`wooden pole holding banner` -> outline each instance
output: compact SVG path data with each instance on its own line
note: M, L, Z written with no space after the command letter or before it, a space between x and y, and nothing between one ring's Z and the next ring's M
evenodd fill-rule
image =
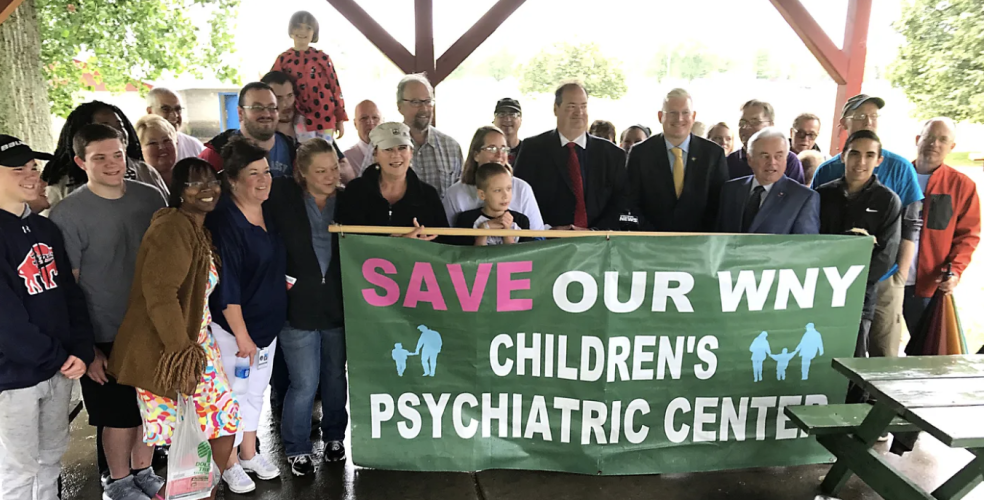
M556 238L594 237L629 236L693 236L706 235L710 233L694 233L607 231L577 231L555 230L503 230L460 228L425 228L422 234L442 236L503 236ZM391 235L408 233L416 229L413 227L363 226L356 225L347 226L333 224L329 226L330 233L373 234ZM726 233L712 233L717 235Z

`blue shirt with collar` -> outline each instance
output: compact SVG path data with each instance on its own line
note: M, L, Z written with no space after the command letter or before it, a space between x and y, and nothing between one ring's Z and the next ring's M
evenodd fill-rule
M882 150L883 162L873 170L879 181L898 195L902 204L903 208L914 202L922 200L924 196L919 184L915 169L910 161L901 156L883 148ZM824 184L838 179L844 176L845 166L840 153L820 165L815 172L811 187L815 189Z
M678 147L682 150L683 167L686 168L686 166L692 135L688 134L685 140L678 146L671 144L669 140L664 137L670 168L671 166L671 174L675 166L674 164L675 160L674 155L671 148Z
M263 211L266 230L250 223L229 195L223 195L214 211L206 216L205 225L209 230L220 258L219 283L208 300L213 320L228 332L233 333L222 312L230 305L240 305L245 324L251 338L258 348L266 348L274 341L286 322L287 308L286 267L286 248L267 206L264 204Z
M323 277L327 272L332 255L332 236L328 229L333 220L337 196L329 196L323 209L319 208L313 196L306 192L304 194L305 206L309 221L312 234L312 244L318 260Z

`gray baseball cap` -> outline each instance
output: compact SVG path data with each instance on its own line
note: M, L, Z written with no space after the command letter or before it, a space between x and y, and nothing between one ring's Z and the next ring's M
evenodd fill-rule
M879 109L885 107L885 102L882 98L870 96L866 94L858 94L848 99L845 104L842 111L842 116L846 116L851 112L857 109L866 102L874 102Z
M380 124L371 131L369 135L370 143L373 148L384 149L389 149L401 145L413 146L409 128L406 124L398 122L386 122Z

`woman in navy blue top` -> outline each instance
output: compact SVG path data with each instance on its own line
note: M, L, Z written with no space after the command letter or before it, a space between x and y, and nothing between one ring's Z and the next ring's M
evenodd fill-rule
M267 152L243 137L231 139L223 149L225 193L217 208L207 216L205 224L211 233L220 258L219 283L210 298L210 310L213 318L212 331L220 350L225 374L232 384L240 405L241 421L234 451L223 477L231 491L238 493L253 491L256 487L245 471L253 472L261 479L272 479L279 476L279 469L256 450L256 433L263 404L263 395L271 376L277 336L285 324L287 309L286 266L286 249L267 207L262 203L268 198L272 181L266 157ZM236 379L237 358L249 358L250 369L245 381Z

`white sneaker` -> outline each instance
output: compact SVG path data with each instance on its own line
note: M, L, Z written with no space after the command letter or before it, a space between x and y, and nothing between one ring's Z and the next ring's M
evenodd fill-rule
M222 474L222 478L231 492L238 494L242 494L251 492L255 490L256 486L252 479L248 476L243 468L240 464L237 464L227 470Z
M247 460L240 457L240 464L245 471L254 473L260 480L270 480L279 477L280 473L279 469L267 460L263 454L258 453L251 459Z

